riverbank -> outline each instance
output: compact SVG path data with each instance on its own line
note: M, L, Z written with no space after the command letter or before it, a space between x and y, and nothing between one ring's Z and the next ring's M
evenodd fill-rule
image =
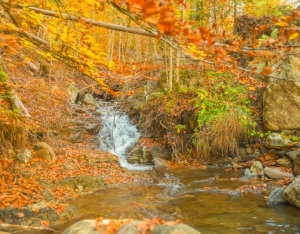
M139 177L124 169L119 164L118 157L107 152L100 151L94 137L98 132L100 127L95 104L83 99L77 103L71 101L72 96L68 89L71 83L69 78L57 78L56 73L47 80L20 70L13 72L10 78L5 84L1 83L1 97L7 94L7 87L15 94L19 96L23 106L29 114L27 118L22 117L20 112L12 108L10 99L1 99L1 106L7 108L5 112L1 112L1 117L9 119L10 113L15 113L20 120L19 125L28 136L22 148L17 148L9 142L1 149L0 166L0 225L12 224L23 226L46 227L60 222L64 222L80 215L75 208L68 205L69 201L81 195L90 193L96 190L104 189L110 186L117 186L121 184L130 184L138 181ZM77 87L83 91L79 94L97 93L96 82L84 78L73 76L73 82L77 82ZM57 64L55 71L59 69L60 64ZM93 87L93 91L88 87Z

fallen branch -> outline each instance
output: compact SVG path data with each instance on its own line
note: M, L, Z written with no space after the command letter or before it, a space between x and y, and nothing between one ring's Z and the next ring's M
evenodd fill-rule
M41 8L33 7L27 7L23 5L19 4L16 4L12 6L23 9L26 8L31 10L37 13L41 13L41 14L57 18L64 18L62 19L78 22L83 21L92 25L109 29L119 31L141 35L152 37L156 37L156 34L152 33L150 33L142 29L138 28L133 28L104 22L91 19L87 18L79 17L72 15L64 13L60 13L55 11L42 9Z
M50 231L54 233L59 233L55 230L47 227L39 227L29 226L14 224L9 224L1 223L0 226L1 227L17 228L22 229L38 230L45 230Z

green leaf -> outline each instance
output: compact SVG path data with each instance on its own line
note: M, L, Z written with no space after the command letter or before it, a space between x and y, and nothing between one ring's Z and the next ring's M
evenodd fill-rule
M274 29L271 33L271 38L273 39L277 39L278 37L278 35L279 31L277 27L276 29Z

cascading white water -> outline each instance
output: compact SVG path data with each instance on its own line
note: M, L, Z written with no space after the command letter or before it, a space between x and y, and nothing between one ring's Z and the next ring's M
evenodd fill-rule
M118 156L121 166L130 170L149 170L153 167L149 166L145 166L134 164L129 164L126 159L126 153L129 148L133 147L136 142L137 142L141 135L136 126L131 123L129 116L122 112L118 112L113 106L111 106L100 108L101 114L101 122L103 126L99 132L98 136L100 143L100 148L105 151L112 153Z

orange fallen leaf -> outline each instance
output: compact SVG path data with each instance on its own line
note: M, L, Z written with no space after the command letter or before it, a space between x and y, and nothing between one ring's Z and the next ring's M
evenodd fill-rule
M48 227L50 224L51 223L47 220L43 220L42 219L41 224L43 227Z
M17 213L17 214L19 218L23 218L25 216L24 213Z

